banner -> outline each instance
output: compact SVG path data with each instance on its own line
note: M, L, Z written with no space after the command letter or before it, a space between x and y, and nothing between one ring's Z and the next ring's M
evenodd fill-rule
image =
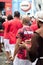
M5 3L5 7L6 15L11 14L12 14L12 4L10 3Z

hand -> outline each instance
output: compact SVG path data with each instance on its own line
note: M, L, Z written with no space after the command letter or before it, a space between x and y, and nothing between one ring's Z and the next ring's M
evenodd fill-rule
M26 46L25 42L21 42L23 43L18 45L20 46L18 47L22 48L26 48Z
M10 56L9 58L12 62L14 59L14 57Z
M19 44L19 47L22 48L26 49L26 50L30 51L31 45L31 44L28 45L24 43L23 44Z
M27 40L25 40L26 45L27 44L30 44L31 43L31 39Z
M14 61L14 57L13 57L9 59L12 61Z

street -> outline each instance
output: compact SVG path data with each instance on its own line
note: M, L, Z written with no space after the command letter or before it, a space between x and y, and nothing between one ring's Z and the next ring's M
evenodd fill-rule
M6 59L5 54L5 52L4 52L0 53L0 65L12 65L12 63L8 64L5 63ZM35 64L37 60L33 63L32 64L32 65L36 65ZM2 50L4 51L4 49Z
M0 54L0 65L9 65L11 64L6 64L5 62L6 60L5 53L3 52L1 53Z

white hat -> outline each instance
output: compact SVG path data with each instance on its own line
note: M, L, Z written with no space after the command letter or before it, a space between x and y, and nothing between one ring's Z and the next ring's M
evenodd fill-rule
M38 11L37 13L36 11L35 18L41 21L42 23L43 21L43 11Z

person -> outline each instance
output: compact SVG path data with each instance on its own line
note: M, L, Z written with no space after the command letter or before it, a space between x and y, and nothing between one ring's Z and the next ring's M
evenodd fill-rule
M18 30L16 37L17 38L16 43L14 54L13 58L11 58L13 61L13 65L18 65L16 64L21 65L31 65L30 59L30 57L28 61L28 59L26 53L27 55L27 51L24 49L22 48L24 47L19 47L19 45L23 43L23 45L25 41L30 39L33 33L31 29L29 28L30 22L27 16L25 17L24 17L22 21L23 23L23 27L22 28ZM30 43L29 48L31 45ZM29 23L29 24L28 25L28 23ZM17 56L16 57L16 55L17 55Z
M13 16L9 14L7 17L7 20L12 20L13 18Z
M32 17L31 22L32 23L30 27L33 31L34 32L38 29L37 22L35 17Z
M10 22L9 21L13 19L12 15L8 15L7 17L7 21L6 21L2 24L4 31L4 43L5 53L7 60L6 59L5 63L10 63L10 61L9 57L11 54L10 53L10 49L9 38L8 37L9 35L7 31L8 29L8 25ZM4 18L3 17L3 19L4 19Z
M38 30L35 31L33 37L31 39L32 46L31 47L29 53L30 58L33 63L38 57L37 63L36 61L36 65L43 65L43 12L41 11L37 13L37 20Z
M7 30L9 22L10 21L6 21L1 25L3 26L4 34L4 45L6 58L7 60L4 62L9 64L10 62L10 58L9 60L10 53L9 42L9 36Z
M6 21L7 19L6 13L5 11L3 15L2 13L2 19L3 17Z
M2 44L1 43L3 43L3 26L2 25L5 20L6 19L4 19L1 17L0 16L0 52L2 52Z
M16 34L19 28L21 28L23 26L20 19L20 12L16 11L14 13L14 19L10 21L10 23L8 25L8 29L7 30L9 34L9 38L10 46L11 55L13 58L14 49L16 42ZM10 57L9 56L9 58L10 58Z
M37 22L33 24L29 27L33 30L34 33L38 28L37 23Z

